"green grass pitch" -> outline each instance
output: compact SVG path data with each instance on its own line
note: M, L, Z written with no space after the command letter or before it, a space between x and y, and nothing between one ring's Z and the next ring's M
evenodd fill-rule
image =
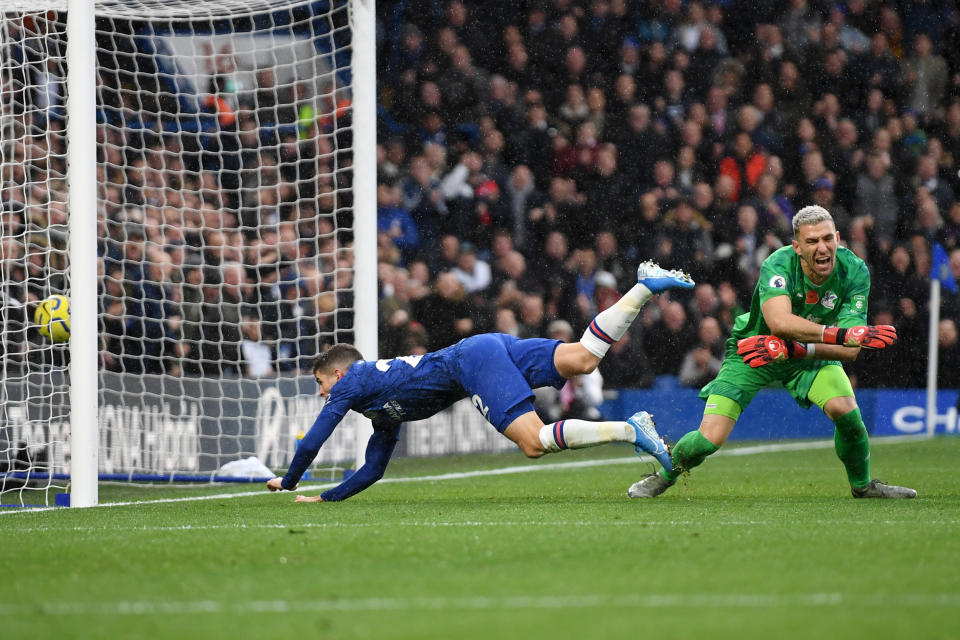
M0 514L4 578L0 592L0 638L135 638L152 639L305 637L315 639L657 638L960 638L960 486L957 477L960 437L873 444L872 463L875 476L917 488L921 497L912 501L853 501L832 447L735 455L732 444L655 501L628 500L624 492L650 465L625 459L630 448L605 447L528 462L520 454L436 460L398 460L387 474L392 479L513 466L543 467L535 472L382 483L344 503L294 505L291 493L109 507ZM251 492L255 487L152 488L103 486L100 502Z

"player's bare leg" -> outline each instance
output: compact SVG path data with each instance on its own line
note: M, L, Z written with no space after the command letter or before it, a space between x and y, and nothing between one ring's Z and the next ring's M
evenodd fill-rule
M561 376L568 379L580 375L584 375L594 372L602 359L586 349L581 342L559 344L554 352L554 365Z
M665 445L656 430L651 417L645 412L639 412L626 421L604 421L596 422L577 419L564 419L546 426L536 413L531 411L516 418L504 431L504 435L516 443L528 458L538 458L546 454L564 450L585 448L613 442L626 442L634 445L638 454L642 451L654 456L665 466L670 466L670 457Z
M702 436L718 448L726 442L735 425L735 421L727 416L716 414L704 414L699 430Z

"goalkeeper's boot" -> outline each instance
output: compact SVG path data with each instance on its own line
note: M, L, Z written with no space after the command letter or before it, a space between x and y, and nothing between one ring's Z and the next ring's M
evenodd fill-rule
M665 480L658 472L645 476L639 481L630 486L627 493L628 497L633 498L653 498L665 492L673 484Z
M917 497L917 492L913 489L905 487L890 485L878 479L873 479L869 484L861 488L851 487L851 492L854 498L888 498L911 499Z
M676 288L691 289L696 285L689 275L679 270L667 270L662 268L654 261L648 260L638 265L637 276L638 284L644 285L652 293L656 294L668 289Z
M638 456L645 452L653 456L667 471L672 471L673 467L670 453L663 440L657 432L651 415L644 411L638 411L626 421L635 429L635 450Z

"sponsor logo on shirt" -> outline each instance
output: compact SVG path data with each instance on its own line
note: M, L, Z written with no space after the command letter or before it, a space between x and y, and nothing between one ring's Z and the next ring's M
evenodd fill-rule
M824 307L830 310L834 309L838 298L836 294L831 291L826 291L822 299L821 303Z
M400 422L404 420L405 412L397 400L391 400L383 405L383 410L394 420Z
M778 289L786 289L786 280L783 276L779 275L775 275L770 279L769 284L770 287Z
M863 311L866 307L866 296L861 294L853 295L853 300L854 308L858 311Z

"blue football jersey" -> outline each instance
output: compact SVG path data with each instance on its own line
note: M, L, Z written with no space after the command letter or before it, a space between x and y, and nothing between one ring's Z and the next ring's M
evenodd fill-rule
M375 427L392 425L402 422L428 418L465 396L465 391L453 375L453 346L442 350L424 355L405 356L375 361L359 361L351 365L344 377L333 387L328 402L337 404L348 402L350 408L363 414L372 420Z

